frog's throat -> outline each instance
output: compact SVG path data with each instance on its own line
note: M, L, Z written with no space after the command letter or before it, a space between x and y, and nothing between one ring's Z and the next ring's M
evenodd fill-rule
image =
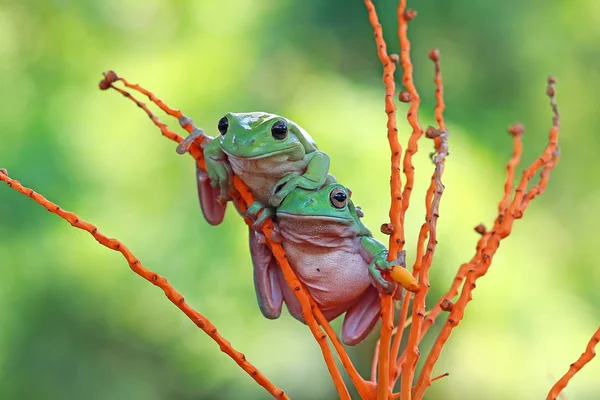
M338 217L329 215L325 215L315 214L306 215L291 213L286 212L277 210L277 216L284 216L284 218L289 218L293 220L312 220L321 221L325 220L339 222L343 222L349 224L353 223L354 219L350 217Z
M232 157L245 160L253 160L266 158L281 154L286 152L291 149L293 149L297 146L290 146L276 151L270 152L248 157L237 154L232 153L223 148L223 152L229 157Z

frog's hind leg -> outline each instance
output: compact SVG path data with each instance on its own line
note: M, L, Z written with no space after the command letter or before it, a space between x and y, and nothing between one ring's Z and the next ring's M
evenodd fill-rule
M221 223L224 217L227 203L217 201L220 194L220 188L211 186L209 177L207 172L196 166L196 173L198 194L201 208L205 218L210 225L217 225Z
M289 312L292 317L305 324L307 324L302 314L302 309L301 305L299 301L293 292L290 288L285 279L280 267L276 266L280 284L282 290L284 301Z
M353 346L359 343L367 337L377 322L381 311L381 305L379 293L372 285L363 294L359 299L346 313L342 326L342 340L346 345Z
M260 310L265 317L271 319L275 319L280 317L283 300L283 295L280 283L280 278L278 274L279 268L271 251L264 242L260 242L256 232L249 228L249 239L251 255L254 268L254 281L257 298Z

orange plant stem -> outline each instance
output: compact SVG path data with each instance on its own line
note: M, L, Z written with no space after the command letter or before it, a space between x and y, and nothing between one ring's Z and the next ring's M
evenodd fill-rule
M556 164L558 157L557 151L559 127L559 116L554 97L554 78L548 78L548 93L554 115L552 128L550 130L548 143L541 156L536 159L523 173L520 181L515 191L515 195L505 215L500 213L496 219L489 238L480 255L474 256L472 266L465 279L460 297L454 305L446 322L439 334L424 364L415 389L414 398L417 400L422 398L426 389L431 383L431 375L433 368L439 357L443 347L447 341L453 329L457 326L464 316L466 306L472 298L472 292L476 286L476 280L487 273L501 240L505 238L510 234L514 221L522 216L528 204L523 201L528 193L543 192L548 179L543 179L528 192L524 192L537 170L542 169L547 175Z
M410 54L411 44L407 34L408 28L408 23L415 15L414 11L406 9L407 1L401 0L397 9L398 17L398 33L400 45L400 62L403 69L403 75L402 82L409 95L410 101L410 106L407 114L407 118L412 130L405 153L403 164L403 170L406 176L406 183L402 195L401 220L404 223L405 214L410 205L410 198L414 183L414 172L415 168L412 164L412 157L418 150L418 141L423 134L423 130L419 122L418 117L420 102L420 98L413 80L413 67L411 61Z
M4 171L0 171L0 179L13 189L29 197L52 213L57 215L70 223L73 227L87 231L102 245L112 250L120 252L127 261L132 271L154 285L162 289L169 300L184 313L195 324L213 339L219 345L220 349L230 357L260 385L266 389L273 397L280 399L290 399L282 390L271 383L255 366L251 364L241 352L235 350L227 340L219 334L216 327L205 317L186 303L184 297L173 288L165 278L152 271L144 268L142 264L123 243L116 239L109 238L101 233L96 226L79 218L75 213L66 211L34 191L21 185L19 181L11 179Z
M339 371L327 342L327 335L322 332L316 320L310 305L311 296L301 284L292 268L287 261L287 257L281 244L274 242L270 239L273 227L270 220L263 226L263 232L270 247L284 275L285 280L300 302L303 312L303 316L321 349L325 361L337 391L341 399L350 399L349 393ZM163 135L180 144L184 139L175 133L164 128L165 126L150 112L146 106L129 93L116 87L110 82L109 86L133 101L144 110L153 122L160 128ZM239 199L238 206L239 212L244 212L248 204L252 204L254 199L249 189L238 177L234 175L233 184L237 192L233 195L234 199ZM203 157L203 151L197 142L193 142L187 150L197 162L199 168L206 169ZM358 375L359 381L354 382L358 389L364 391L368 390L365 382L357 373L350 376L355 379ZM341 345L335 349L346 354L340 356L344 361L347 368L355 370ZM162 103L165 110L170 115L180 118L184 115L179 111L175 111ZM144 93L154 102L158 98L144 89ZM190 119L186 119L190 122L187 129L190 133L194 128ZM329 326L327 330L339 341L333 329ZM128 84L138 91L141 86ZM115 80L127 81L114 75ZM330 325L324 319L322 325ZM251 220L245 222L251 224Z
M417 256L422 258L415 263L414 275L419 277L420 290L414 297L412 313L413 324L410 329L408 341L401 365L402 375L401 388L402 398L410 400L413 380L417 364L420 354L418 346L423 336L421 332L424 323L425 303L429 289L429 272L437 244L437 221L439 214L439 205L444 188L441 179L443 174L445 159L448 154L447 132L443 115L445 104L443 98L443 85L439 60L439 50L430 50L429 57L434 63L435 70L436 98L435 116L439 127L437 131L431 127L427 129L427 136L434 139L435 147L438 154L434 159L435 169L425 198L426 210L426 222L421 229L418 242ZM404 28L398 30L402 41L406 41L406 46L410 47L406 32L406 19L407 13L404 9L402 2L399 9L399 20ZM411 73L408 89L411 96L411 107L413 96L411 90L414 86ZM421 129L415 116L415 121L411 123L413 130ZM429 237L427 248L423 257L423 245L427 236ZM396 360L397 366L400 360Z
M392 231L390 236L388 261L392 261L397 258L404 244L404 230L401 219L402 205L402 184L399 169L402 150L398 137L398 130L396 124L396 107L394 103L395 85L394 79L395 63L387 53L386 46L381 26L378 20L376 10L371 0L365 0L369 18L374 33L378 56L383 66L383 82L385 86L385 111L387 115L387 135L391 152L391 178L390 182L391 202L389 214ZM380 332L380 344L379 352L377 400L387 400L391 393L389 385L390 351L394 312L392 296L381 294L382 315L382 324Z
M551 389L547 397L547 400L556 400L562 391L568 384L571 378L596 356L595 347L600 341L600 326L590 340L585 350L578 359L577 361L570 365L569 369L565 375L559 379L555 385Z
M413 323L410 330L407 345L407 349L406 358L402 366L401 392L403 398L411 399L412 384L418 359L420 354L418 348L419 343L421 339L421 329L425 315L425 302L429 287L429 269L431 265L437 244L437 222L439 215L439 204L444 190L444 186L441 179L444 171L444 163L445 159L448 154L448 131L436 131L433 129L428 129L428 137L435 138L431 134L437 135L440 139L440 150L434 159L435 166L434 177L435 190L431 203L427 204L428 229L429 237L425 254L422 258L421 270L419 273L419 280L420 290L415 295L413 303L412 316Z

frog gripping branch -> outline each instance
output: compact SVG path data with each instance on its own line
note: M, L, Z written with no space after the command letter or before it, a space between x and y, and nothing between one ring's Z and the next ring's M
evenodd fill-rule
M329 158L325 153L318 151L315 143L308 133L294 122L273 114L258 112L250 113L228 113L218 121L219 136L207 144L204 149L207 173L212 187L221 189L215 198L216 191L207 190L204 182L198 186L203 212L210 223L222 221L224 210L218 207L230 198L230 193L234 192L232 184L233 174L239 177L251 190L255 198L256 203L251 212L252 218L266 206L277 207L285 197L296 187L312 190L318 189L327 181L334 182L334 178L328 174ZM260 230L260 225L264 220L264 216L255 227ZM216 214L211 213L216 209Z
M360 221L359 212L350 199L350 192L329 174L329 157L318 150L311 137L299 126L286 118L266 113L226 114L217 125L221 136L211 139L179 110L172 109L146 89L108 72L100 84L101 89L114 89L137 104L168 139L178 143L177 152L190 154L195 159L198 193L203 213L210 224L217 225L223 220L227 201L231 200L248 225L256 291L261 311L268 318L278 318L284 304L295 318L307 324L321 350L339 397L350 400L350 394L335 359L336 355L362 400L421 400L432 382L447 376L448 372L434 376L433 369L452 332L463 318L477 281L487 273L501 241L510 235L514 221L521 218L533 199L544 192L551 172L558 160L559 115L555 100L555 79L549 78L547 90L553 117L547 145L540 156L525 169L517 185L512 183L521 157L523 127L517 123L509 128L514 144L513 154L506 166L507 176L497 215L489 231L482 223L474 229L480 234L472 259L460 266L448 291L427 311L425 307L429 286L429 271L435 254L440 201L444 191L443 177L449 134L443 117L444 103L438 50L432 50L429 55L435 66L436 101L435 114L437 127L422 128L418 116L420 99L414 84L407 24L416 17L416 11L406 8L406 0L400 0L398 11L400 55L388 54L373 1L364 0L375 37L378 57L382 63L388 136L391 156L390 220L382 225L382 232L390 235L389 252ZM97 228L10 178L6 170L0 168L0 179L13 189L29 197L75 227L89 232L100 244L123 254L132 270L147 281L162 289L170 301L180 309L253 379L275 398L289 399L284 391L273 384L225 340L210 321L188 305L183 297L162 277L146 269L125 245L100 233ZM404 220L409 204L415 177L412 162L422 135L433 142L435 152L432 158L434 168L425 197L426 219L419 232L412 272L405 268L405 246ZM367 381L358 373L342 344L328 322L345 312L341 340L352 346L367 337L381 315L382 325L374 354L371 380ZM406 117L412 131L404 153L399 141L396 117L394 73L399 62L403 71L399 102L411 103ZM582 355L550 390L547 399L556 399L572 377L595 356L595 347L600 340L600 328L593 335ZM116 86L117 82L146 96L163 111L175 118L189 134L185 139L172 131L127 90ZM422 350L422 340L442 312L446 317L430 351ZM394 303L402 294L396 283L408 289L396 318ZM426 354L420 373L416 373L420 354ZM324 291L318 282L324 279L332 284ZM539 181L529 187L534 175L539 172ZM406 179L403 188L400 165Z

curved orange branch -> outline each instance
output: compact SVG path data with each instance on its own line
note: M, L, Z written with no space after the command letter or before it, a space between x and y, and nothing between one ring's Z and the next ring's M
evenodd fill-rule
M555 82L554 78L549 78L547 92L554 115L553 120L553 125L549 133L548 143L541 156L536 159L523 173L520 181L515 191L515 195L505 214L499 213L490 234L482 251L473 258L466 276L459 299L453 306L446 323L442 328L424 364L415 388L414 399L421 399L426 389L431 383L431 374L434 366L439 358L440 354L452 331L464 317L466 306L472 298L472 292L476 286L477 279L486 274L501 241L509 235L515 220L521 218L529 203L526 199L533 198L544 190L549 172L555 166L558 159L558 149L559 115L554 96L554 88ZM525 192L530 181L538 170L542 170L540 182L527 192Z
M66 211L36 192L21 185L19 181L11 179L4 170L0 170L0 179L13 189L29 197L52 213L57 215L67 221L74 227L88 232L102 245L112 250L120 252L127 261L132 271L154 285L162 289L169 300L184 313L195 324L213 339L219 345L220 349L230 357L260 385L264 387L274 398L290 400L283 390L273 384L252 364L246 358L244 354L235 350L225 338L219 334L217 328L204 316L186 303L184 297L171 286L166 279L154 272L144 268L142 264L123 243L116 239L108 237L99 232L98 228L94 225L81 219L74 213Z
M328 335L342 363L361 396L367 398L372 389L372 385L364 380L357 372L345 350L335 333L316 305L312 307L312 297L298 279L288 261L282 246L270 239L273 228L271 220L263 225L263 232L266 238L267 244L271 249L284 275L285 280L300 302L305 320L320 347L335 386L341 399L350 399L349 393L339 371L327 342ZM157 98L154 94L138 85L131 84L123 78L119 78L113 71L105 74L105 81L101 82L100 88L113 88L134 102L145 111L154 124L160 128L163 135L176 142L180 143L184 141L182 137L167 129L165 125L142 103L129 93L113 85L115 81L120 80L128 87L138 91L145 95L168 114L179 119L183 127L190 133L198 129L193 125L192 120L179 111L171 108ZM233 194L238 210L243 213L254 200L249 188L235 175L232 183L237 192ZM205 136L199 136L186 149L196 161L200 168L205 169L205 166L201 144L210 139ZM319 324L324 327L325 333L320 329ZM253 223L249 220L245 220L248 225Z
M547 397L547 400L556 400L562 391L568 384L571 378L596 356L595 347L600 341L600 326L590 340L585 350L578 359L577 361L570 365L570 367L566 374L562 377L557 382L551 389Z

